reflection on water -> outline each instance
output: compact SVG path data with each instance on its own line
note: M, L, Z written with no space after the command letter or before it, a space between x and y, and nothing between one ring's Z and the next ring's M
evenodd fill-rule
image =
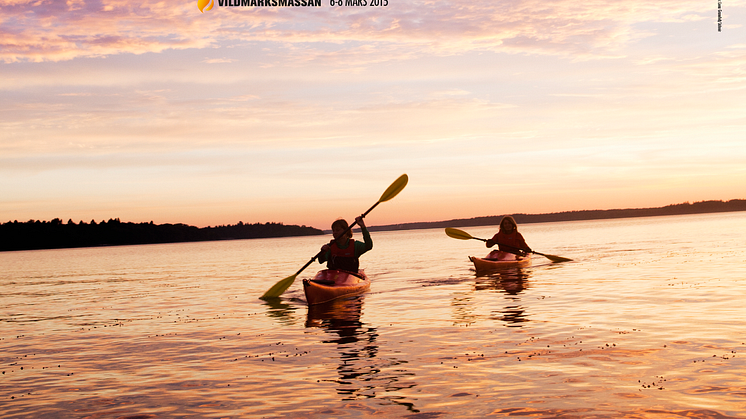
M342 396L341 400L352 400L377 398L406 407L409 411L418 412L412 403L393 395L386 396L386 393L414 387L415 385L401 382L402 377L415 375L404 370L384 371L408 362L397 360L378 359L379 349L377 328L365 324L361 320L365 295L358 295L309 306L306 327L316 327L324 329L330 337L321 343L335 345L339 353L338 378L335 382L337 393Z
M277 320L281 323L287 325L291 325L295 323L293 314L299 308L278 298L272 298L274 299L262 300L265 305L268 306L267 314L268 316Z
M475 284L475 290L479 291L490 290L498 291L505 294L505 300L509 303L501 310L492 311L490 318L496 320L500 320L506 322L509 327L521 327L523 323L528 321L528 317L523 306L520 302L519 294L529 288L529 281L530 271L523 268L514 267L500 270L487 275L477 276Z
M365 258L372 281L371 291L361 296L308 308L299 283L273 302L258 299L271 284L297 269L318 246L319 237L0 253L0 418L37 418L212 417L251 418L278 417L356 418L369 416L410 418L561 417L569 416L656 419L664 417L746 418L746 328L743 231L746 221L745 213L525 225L522 233L542 251L571 257L575 262L556 264L536 260L534 266L477 276L465 256L483 248L482 243L451 240L439 230L376 232L376 249ZM494 226L470 230L476 237L494 233Z
M326 303L312 305L308 306L308 311L306 323L306 327L322 327L328 330L337 332L340 336L347 335L356 335L358 329L363 326L360 320L364 299L364 295L352 296L354 297L336 299Z
M476 276L475 290L495 290L504 292L509 295L516 295L528 288L529 284L528 280L530 275L528 270L521 268L507 268L502 270L496 271L486 275Z
M376 358L378 351L376 340L378 336L375 327L367 327L360 320L364 297L360 296L347 299L339 299L323 304L309 306L306 327L322 327L331 337L321 342L328 344L335 344L339 353L339 365L336 370L339 374L337 392L346 400L375 397L375 386L369 384L359 385L359 381L366 383L375 379L375 375L380 372L376 367L374 362L365 362Z

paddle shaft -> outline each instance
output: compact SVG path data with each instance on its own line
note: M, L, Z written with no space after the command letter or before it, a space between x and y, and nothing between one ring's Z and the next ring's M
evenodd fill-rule
M299 275L305 269L312 263L323 255L324 251L322 250L316 255L312 258L302 267L296 272L295 276ZM357 224L357 220L355 220L346 228L340 236L343 236L353 228ZM361 218L363 218L375 208L382 201L378 201L370 208L362 214Z
M323 255L324 251L322 250L312 258L293 275L279 281L272 287L260 298L265 299L270 299L279 297L282 293L286 291L300 273L312 263ZM408 182L408 176L404 173L393 183L389 186L378 201L364 213L359 218L363 218L380 203L392 199L402 191ZM340 236L343 236L347 234L357 222L356 220L346 228Z
M557 256L549 255L541 253L536 251L531 250L528 252L535 254L540 255L552 260L556 259L569 261L571 259L564 258ZM513 246L502 243L496 243L497 245L507 247L525 252L526 252L526 250ZM485 242L488 240L480 238L472 237L474 239L480 240ZM507 252L510 253L514 253L512 252Z
M449 228L445 229L446 234L450 237L458 239L463 240L473 239L482 241L487 242L488 240L471 236L470 234L464 231L454 228ZM549 259L554 263L571 261L572 259L551 255L544 254L536 251L530 250L530 253L537 254L545 257ZM496 243L496 244L507 247L524 251L526 251L517 247L505 244L500 243Z
M552 256L531 250L528 252L535 254L543 256L551 259L552 257L557 258L557 256ZM513 246L501 243L495 243L501 246L503 246L519 250L526 252L526 250Z
M513 246L502 243L496 243L497 245L507 247L518 250L521 250L525 252L525 250L518 247ZM479 240L485 242L489 241L486 239L475 237L471 237L472 239ZM530 253L533 253L545 256L542 254L534 251L530 251ZM512 252L507 252L510 253L514 253Z

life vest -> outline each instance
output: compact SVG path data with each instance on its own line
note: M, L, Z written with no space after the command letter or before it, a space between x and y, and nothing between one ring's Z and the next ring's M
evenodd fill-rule
M359 260L355 254L355 242L351 237L348 241L348 245L346 248L342 249L337 246L336 239L330 247L331 255L327 264L328 269L336 269L356 273L359 271Z
M528 247L525 242L522 236L518 231L514 230L511 234L507 234L502 231L498 232L493 240L497 241L499 250L510 252L514 252L519 249L525 249ZM505 246L499 246L499 244L507 245Z

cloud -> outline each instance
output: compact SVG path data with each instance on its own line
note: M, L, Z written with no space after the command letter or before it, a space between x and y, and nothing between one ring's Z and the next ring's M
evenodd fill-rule
M266 204L266 213L253 219L308 223L293 205L269 205L273 199L309 202L314 199L324 225L335 206L323 207L320 188L343 171L348 173L335 186L343 197L360 192L363 177L374 191L405 171L413 178L411 220L419 220L422 206L469 208L503 208L507 201L521 212L578 209L579 200L587 199L589 207L666 204L683 200L736 198L729 191L743 191L744 42L735 29L717 33L715 3L705 10L700 2L679 2L534 0L486 2L394 1L386 8L260 8L219 8L200 14L195 0L136 3L120 1L0 0L0 125L0 181L4 191L0 214L27 219L50 207L49 196L58 196L57 207L99 207L106 217L126 215L112 212L135 201L152 218L153 205L162 207L164 221L189 222L189 217L223 217L223 222L236 222L219 207L249 208L254 200ZM746 11L744 0L728 2L726 21L735 24ZM660 202L637 203L636 186L644 183ZM673 188L675 195L660 196L671 178L687 179ZM208 201L215 205L198 214L188 213ZM21 201L25 210L9 210Z
M215 64L232 63L236 61L235 59L223 58L211 59L207 58L202 62L209 64Z
M3 46L0 59L6 62L32 62L69 60L80 57L95 57L125 54L157 53L170 49L213 48L227 45L263 42L303 52L299 61L336 58L340 61L356 56L371 58L383 47L390 52L389 59L425 54L460 54L466 51L502 51L516 53L568 55L579 57L616 57L622 47L650 35L635 25L641 22L681 22L705 19L701 1L657 1L630 0L617 2L561 0L550 2L534 0L491 2L433 2L428 0L393 2L386 8L323 7L319 8L215 7L211 12L199 13L196 1L135 2L116 0L91 1L81 0L3 0L0 4L0 42ZM350 67L361 64L352 62Z

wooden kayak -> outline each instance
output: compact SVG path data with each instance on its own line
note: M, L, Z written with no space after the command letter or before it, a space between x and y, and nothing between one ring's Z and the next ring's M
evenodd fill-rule
M367 291L370 287L370 280L361 269L357 275L346 271L325 269L317 273L313 279L304 279L303 283L306 299L309 305L324 303L341 297L358 294Z
M531 266L531 254L522 257L514 254L502 251L493 251L484 258L480 258L473 256L469 256L470 261L472 261L478 273L498 270L506 268L519 268Z

